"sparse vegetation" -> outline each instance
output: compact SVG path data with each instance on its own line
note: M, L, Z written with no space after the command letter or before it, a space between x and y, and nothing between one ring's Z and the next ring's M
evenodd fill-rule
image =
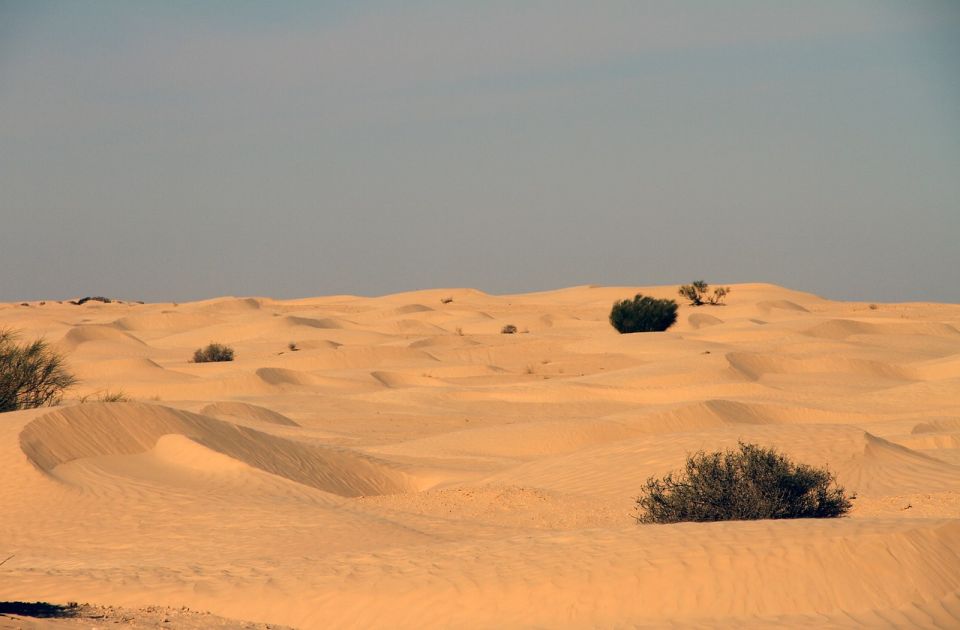
M291 352L299 351L299 348L295 342L289 342L287 347Z
M16 343L16 334L10 330L0 329L0 412L5 412L38 407L55 404L61 400L64 391L76 383L76 379L65 369L63 357L49 348L46 342L41 339L23 345Z
M869 309L872 310L876 310L878 309L878 305L874 303L870 303L872 304L869 304Z
M677 305L674 300L654 298L638 294L631 300L622 300L614 304L610 313L609 320L612 326L622 334L640 332L656 332L665 330L675 323L677 316Z
M233 349L225 345L217 343L211 343L204 348L195 351L193 358L193 363L217 362L234 361L234 353Z
M106 303L110 303L113 301L111 299L106 297L100 296L88 296L69 303L76 305L82 305L88 302L92 301Z
M132 398L128 397L121 389L113 393L111 390L103 390L82 396L78 399L80 403L86 403L91 401L91 398L97 402L130 402Z
M661 479L650 478L637 500L638 513L637 520L641 523L665 523L740 520L840 517L848 511L852 505L843 488L835 485L835 479L828 470L794 463L774 449L740 442L736 451L700 452L688 457L684 471L667 475Z
M519 331L516 326L512 324L504 325L501 330L501 334L515 334Z
M448 304L453 302L455 298L451 297L447 296L448 297L441 298L441 300L440 300L442 304Z
M717 305L721 305L726 296L731 292L730 287L715 287L712 293L708 296L709 286L704 280L697 280L688 285L682 285L679 289L679 295L689 300L691 306L700 306L706 304Z

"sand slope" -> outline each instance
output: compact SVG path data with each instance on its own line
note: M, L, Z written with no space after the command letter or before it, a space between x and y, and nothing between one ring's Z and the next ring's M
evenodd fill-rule
M187 304L0 305L0 324L45 337L67 356L81 382L59 407L0 415L0 559L15 554L0 570L0 601L86 602L117 606L143 627L162 627L156 613L186 607L214 613L217 627L243 627L236 619L306 628L347 627L942 627L960 627L960 306L938 304L867 304L834 302L770 284L735 285L726 306L682 307L670 332L620 336L606 323L611 303L639 292L673 298L675 287L584 287L499 297L468 289L427 290L373 298L337 296L285 301L262 298L222 298ZM806 463L828 466L857 498L851 517L835 520L638 526L633 519L634 496L646 478L679 468L689 452L734 446L739 439L771 445ZM235 362L190 364L193 350L213 340L235 347ZM16 620L0 615L0 627L82 627L75 620ZM130 402L94 402L102 393L124 391ZM183 627L203 627L203 615L183 613ZM517 325L518 334L499 334L505 324Z

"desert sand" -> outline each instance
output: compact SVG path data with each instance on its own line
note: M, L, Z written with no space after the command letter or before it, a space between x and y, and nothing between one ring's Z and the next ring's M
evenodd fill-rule
M638 293L675 298L676 287L586 287L498 297L469 289L426 290L372 298L337 296L311 299L223 298L183 304L0 304L0 326L20 329L25 340L42 335L65 356L80 381L58 406L0 414L0 560L0 601L82 602L124 608L141 627L204 627L194 619L157 620L148 611L187 607L228 628L232 620L297 627L551 627L960 627L960 306L928 303L878 304L833 301L767 284L738 284L724 306L680 307L678 323L667 332L620 335L606 322L612 302ZM851 515L840 519L637 525L633 501L646 478L680 468L688 453L734 446L739 439L776 447L797 461L829 467L855 499ZM193 364L192 351L215 340L235 348L234 362ZM0 627L92 627L73 620L27 620L0 616ZM96 402L97 396L121 390L130 402ZM505 324L517 325L518 334L500 334Z

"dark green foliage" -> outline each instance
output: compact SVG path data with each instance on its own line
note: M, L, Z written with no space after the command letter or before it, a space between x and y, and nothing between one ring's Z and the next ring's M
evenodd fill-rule
M42 339L23 345L15 343L15 334L8 330L0 330L0 413L55 404L61 400L63 391L74 384L77 380L65 370L63 357L51 350Z
M611 325L621 333L647 332L664 331L676 322L677 314L677 305L674 300L662 299L657 299L638 294L631 300L624 300L614 303L609 318Z
M684 471L678 474L672 473L661 479L649 478L637 501L638 511L637 521L641 523L673 523L689 521L708 521L838 517L846 513L852 506L842 487L835 486L835 479L829 471L802 464L795 464L774 449L740 442L738 450L709 453L700 452L688 457Z
M234 352L232 348L218 343L211 343L206 347L195 351L193 361L194 363L234 361Z

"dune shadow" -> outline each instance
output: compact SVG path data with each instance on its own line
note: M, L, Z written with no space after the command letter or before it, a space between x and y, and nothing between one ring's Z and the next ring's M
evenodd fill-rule
M77 604L58 605L45 602L36 602L0 601L0 615L16 615L25 617L42 618L66 618L78 616L80 608Z

